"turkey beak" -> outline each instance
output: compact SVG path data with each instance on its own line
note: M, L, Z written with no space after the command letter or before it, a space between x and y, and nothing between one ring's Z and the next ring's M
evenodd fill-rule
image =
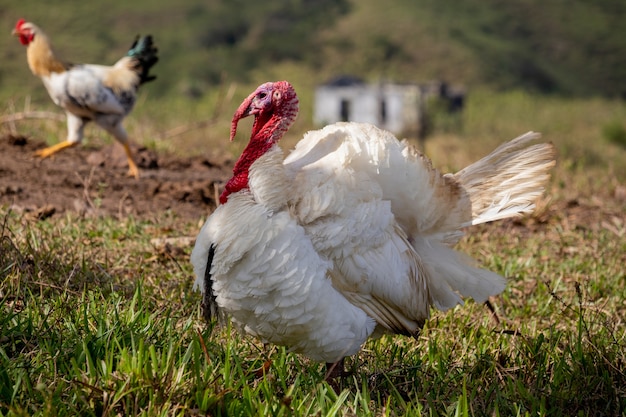
M230 136L230 141L233 141L235 137L239 120L243 118L247 117L251 115L253 106L252 107L254 96L255 98L255 93L253 93L244 100L241 104L237 110L234 115L231 123Z

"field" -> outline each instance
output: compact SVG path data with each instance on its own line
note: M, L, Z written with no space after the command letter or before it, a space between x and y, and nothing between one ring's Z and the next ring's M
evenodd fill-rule
M494 93L483 89L470 94L459 129L434 135L426 141L426 152L443 171L456 170L520 133L535 129L558 147L559 161L546 195L539 203L537 213L527 218L500 222L469 230L458 249L475 257L481 265L510 278L504 294L491 300L496 312L472 302L448 312L434 312L418 340L392 336L367 343L360 354L347 362L354 375L345 379L337 393L324 380L323 366L238 333L228 325L212 328L201 321L200 296L191 289L193 279L189 256L195 235L215 204L215 191L227 176L246 138L227 144L228 118L248 88L227 86L201 106L145 100L128 121L129 132L140 149L142 176L139 182L125 177L126 167L117 161L117 145L97 130L87 130L87 143L43 162L32 157L32 150L65 134L64 123L51 120L28 120L2 125L0 152L0 416L95 415L381 416L424 415L521 416L626 415L626 150L623 139L626 109L622 102L603 99L564 99L520 92ZM311 124L302 116L283 145L287 150ZM311 102L305 90L301 101Z

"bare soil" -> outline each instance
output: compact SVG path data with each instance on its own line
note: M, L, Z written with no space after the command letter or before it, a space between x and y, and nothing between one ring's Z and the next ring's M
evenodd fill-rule
M158 219L166 210L185 221L198 221L205 218L214 210L221 187L232 174L233 159L212 160L204 157L180 157L158 154L145 148L134 148L136 161L142 174L138 180L127 176L128 166L122 147L116 143L99 148L85 144L64 150L50 158L41 159L33 155L35 151L46 146L43 142L20 136L0 135L0 205L9 206L15 211L22 212L39 219L71 212L86 216L111 216L120 218L132 215L140 219ZM509 220L497 223L503 227L520 226L529 233L536 229L558 222L567 229L582 228L594 230L608 229L619 235L624 234L624 213L626 209L626 187L620 183L608 190L607 195L586 197L578 196L552 202L545 206L540 205L536 213L530 218Z
M46 147L45 143L21 136L4 135L0 137L0 205L41 218L72 212L87 216L134 216L138 218L153 218L167 211L186 220L195 221L207 216L216 206L217 187L229 178L232 173L232 160L211 160L201 157L183 158L158 154L145 148L134 148L136 162L142 174L138 180L127 176L128 166L122 147L116 143L97 149L82 145L64 150L44 160L34 155L35 150Z

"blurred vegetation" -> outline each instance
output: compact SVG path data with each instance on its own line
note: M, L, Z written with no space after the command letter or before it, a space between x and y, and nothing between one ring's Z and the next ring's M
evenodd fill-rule
M626 169L617 161L624 146L626 67L626 25L617 24L626 16L626 2L611 0L565 2L556 0L546 4L538 0L511 2L496 0L396 0L384 3L371 0L269 0L260 4L235 0L180 0L175 3L164 0L126 2L86 3L69 0L51 6L40 0L24 0L0 6L0 21L6 29L6 36L0 36L0 112L7 114L26 108L59 112L36 77L28 69L23 46L9 33L20 16L37 23L50 35L60 56L77 62L112 63L124 54L135 34L154 34L162 60L153 68L158 80L143 87L135 111L125 123L133 140L161 150L190 155L223 149L237 156L246 141L226 142L231 111L256 85L267 80L288 79L295 85L301 100L300 115L283 144L288 150L305 131L314 127L311 119L314 87L339 74L351 74L372 82L387 79L402 82L448 81L451 86L463 85L468 92L462 113L448 113L444 102L429 102L431 137L452 135L463 140L489 139L489 147L528 130L538 130L559 146L562 158L576 167L584 161L608 168L620 178L626 177ZM22 133L53 143L65 134L64 123L48 121L58 133L41 128L43 122L27 121L16 124ZM168 132L206 121L206 126L173 136ZM85 134L91 140L108 136L91 127Z
M614 120L602 126L602 135L605 139L614 144L626 149L626 129L621 121Z
M31 95L36 99L45 98L45 93L26 67L23 47L8 34L18 18L23 17L40 25L51 37L59 53L68 60L96 63L112 63L123 54L136 33L152 33L158 42L162 59L155 70L160 79L148 88L151 95L169 98L179 94L198 98L224 80L256 84L284 73L288 65L308 86L323 82L333 75L347 73L371 80L388 79L417 82L438 78L472 87L483 86L499 89L521 88L538 92L571 95L622 97L626 95L626 15L626 3L618 0L539 1L510 2L499 0L399 0L384 3L371 0L270 0L258 3L235 0L124 1L119 0L91 3L68 0L51 5L40 0L25 0L0 6L0 20L7 33L0 38L0 74L1 98Z

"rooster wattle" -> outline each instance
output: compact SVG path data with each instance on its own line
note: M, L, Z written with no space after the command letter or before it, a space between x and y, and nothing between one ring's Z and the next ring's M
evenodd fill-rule
M242 330L267 342L285 346L316 361L334 364L357 352L368 337L388 333L417 336L433 306L443 311L463 302L465 296L480 302L505 290L505 279L498 274L472 266L472 261L450 247L460 239L464 227L532 212L535 200L542 194L555 162L555 151L551 143L530 144L539 134L530 132L504 144L487 156L455 174L440 175L427 158L391 134L366 123L338 123L307 133L285 159L278 143L298 114L298 99L292 86L286 81L264 83L240 105L233 118L230 137L234 139L239 119L254 115L251 140L234 166L234 173L220 197L221 203L202 227L191 256L196 276L195 286L204 292L203 308L208 319L222 309Z
M13 33L27 49L27 60L32 73L41 78L52 100L66 111L67 119L68 135L66 140L48 148L38 151L35 155L45 158L65 148L73 146L81 142L85 125L91 120L115 137L123 146L128 160L129 174L136 178L140 175L128 143L128 135L122 124L123 119L129 114L135 104L137 91L140 85L156 78L149 74L149 70L158 60L157 49L153 44L152 37L148 36L135 40L127 54L112 66L85 64L69 64L58 59L53 50L50 41L43 31L34 24L20 19L17 23Z

